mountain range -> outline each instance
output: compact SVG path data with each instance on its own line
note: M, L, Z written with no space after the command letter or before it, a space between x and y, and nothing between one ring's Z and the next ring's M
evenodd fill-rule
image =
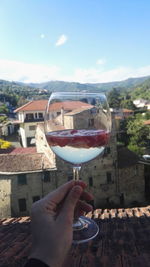
M31 83L27 85L34 88L44 89L46 89L49 91L80 91L84 90L90 92L94 92L92 91L99 92L106 92L111 90L114 88L127 89L135 87L141 84L147 80L150 79L150 76L147 76L143 77L135 78L131 78L121 81L112 82L104 83L83 83L85 84L74 82L55 81L51 81L43 83Z
M16 92L25 91L23 92L28 91L31 93L32 89L34 93L34 91L40 89L45 89L50 92L61 91L77 91L98 92L102 92L106 93L111 91L113 88L117 88L120 91L130 91L130 92L134 90L138 87L141 87L146 84L146 88L150 89L150 76L147 76L143 77L135 78L131 78L121 81L112 82L104 83L84 83L86 84L75 82L56 81L52 81L41 83L28 83L16 82L12 81L12 82L4 80L0 80L0 91L4 91L3 92L9 88L9 90Z

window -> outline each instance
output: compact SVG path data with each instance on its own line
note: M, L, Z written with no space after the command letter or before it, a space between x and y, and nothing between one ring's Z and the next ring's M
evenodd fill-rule
M124 205L124 195L125 194L121 193L120 198L120 204L123 205Z
M35 130L36 126L35 125L31 125L30 127L29 125L29 130L31 131Z
M33 198L33 203L39 200L40 200L40 196L33 196L32 200Z
M59 116L61 113L62 112L57 112L57 116Z
M27 183L26 174L19 174L18 177L18 185L26 185Z
M110 150L111 152L110 147L106 147L105 149L107 154L110 154Z
M89 186L92 187L93 185L93 177L89 177Z
M135 168L135 175L138 175L138 165L136 165Z
M26 119L29 120L33 120L34 118L33 114L32 113L28 113L27 115L26 113Z
M49 171L45 171L44 174L44 182L51 182L50 176L50 172Z
M37 113L35 113L35 117L37 120Z
M110 155L110 147L106 147L104 151L103 157L106 157L109 153Z
M38 113L39 118L43 118L43 113Z
M22 212L26 211L27 210L26 205L26 199L24 198L18 200L19 207L19 211Z
M106 173L107 177L107 181L108 185L110 183L112 183L112 176L111 172L108 172Z

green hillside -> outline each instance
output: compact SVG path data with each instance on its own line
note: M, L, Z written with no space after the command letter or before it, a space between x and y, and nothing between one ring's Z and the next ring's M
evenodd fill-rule
M150 100L150 78L146 80L142 83L136 87L131 91L131 98L134 99L141 98L145 99Z
M73 82L56 81L52 81L38 84L34 83L28 85L35 88L37 88L46 89L50 91L80 91L85 90L89 92L94 92L92 91L99 92L106 92L111 91L114 87L119 89L122 90L126 90L130 88L132 88L142 83L148 79L150 78L150 76L145 76L147 77L134 78L130 78L126 80L122 81L111 82L107 83L90 83L84 84Z
M20 105L30 100L35 99L47 99L51 92L62 91L74 91L97 92L103 92L109 94L114 88L121 94L121 98L126 99L126 95L132 99L141 98L150 99L150 76L146 76L148 77L132 78L122 81L116 82L89 84L83 84L74 82L54 81L36 84L37 83L28 84L17 82L11 82L3 80L0 80L0 101L2 102L9 101L13 106ZM43 92L42 89L48 90Z

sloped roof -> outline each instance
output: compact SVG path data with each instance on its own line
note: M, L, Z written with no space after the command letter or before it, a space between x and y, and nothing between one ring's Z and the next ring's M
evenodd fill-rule
M29 154L23 153L15 154L11 153L13 154L4 154L0 155L0 173L10 174L10 173L27 172L31 172L40 171L44 169L48 169L53 168L52 164L50 164L50 163L46 156L42 153L37 153Z
M66 110L71 110L79 108L87 107L91 107L91 105L86 103L84 103L80 101L65 101L63 102L57 102L50 105L50 110L54 111L61 110L61 108L64 108ZM16 109L15 112L26 111L45 111L48 101L46 100L34 100L36 101L32 101Z
M145 122L144 120L144 125L150 125L150 120L146 120Z
M130 109L124 109L126 108L122 109L122 111L127 113L134 112L134 111Z
M12 154L31 154L36 153L36 147L25 147L27 148L21 147L17 147L19 148L15 148L9 153Z
M70 112L66 113L65 112L65 116L72 116L77 114L82 113L82 112L92 108L93 107L91 106L92 107L88 106L86 107L77 108Z
M46 108L46 106L48 102L47 100L34 100L36 101L31 101L20 107L15 110L14 112L25 111L44 111Z
M118 168L123 168L130 167L138 163L139 159L139 158L136 154L125 147L121 147L120 149L120 147L117 149L118 153Z
M150 265L150 206L146 206L148 207L121 209L112 209L96 210L92 213L86 215L95 219L100 229L98 236L93 240L82 245L72 247L67 257L63 267L95 267L99 266L104 267L131 267L135 266L144 267L149 267ZM0 249L0 267L19 267L24 265L30 252L31 244L30 221L30 217L22 217L18 218L14 218L4 219L0 221L0 234L1 238Z

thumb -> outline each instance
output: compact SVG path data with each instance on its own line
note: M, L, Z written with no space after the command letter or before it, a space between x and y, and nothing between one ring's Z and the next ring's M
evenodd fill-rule
M69 193L65 200L60 214L59 215L59 219L61 216L61 220L69 219L69 220L72 224L73 220L75 207L83 191L83 188L80 186L74 186L70 192Z

